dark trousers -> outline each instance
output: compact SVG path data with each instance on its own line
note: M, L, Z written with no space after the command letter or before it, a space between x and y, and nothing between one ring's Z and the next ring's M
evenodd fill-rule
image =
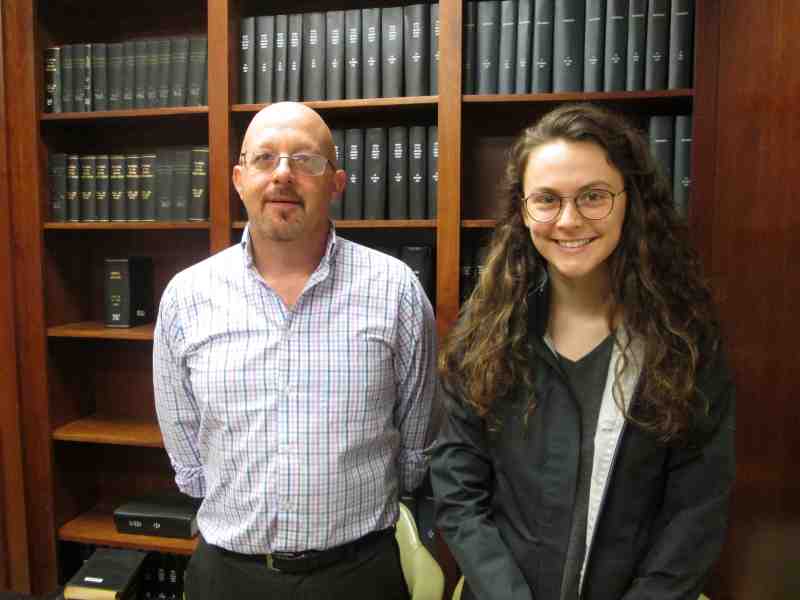
M345 560L309 573L291 574L270 570L264 561L227 552L200 539L196 550L188 563L185 579L185 600L401 600L408 600L409 596L401 568L397 543L393 535L384 538L376 545L359 550L353 559Z

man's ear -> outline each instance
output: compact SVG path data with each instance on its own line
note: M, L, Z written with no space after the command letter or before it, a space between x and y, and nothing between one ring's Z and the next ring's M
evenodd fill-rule
M232 178L234 186L241 199L242 197L242 180L243 174L241 165L235 165L233 168Z
M339 194L343 193L346 187L347 181L347 176L345 170L340 169L335 172L333 180L334 191Z

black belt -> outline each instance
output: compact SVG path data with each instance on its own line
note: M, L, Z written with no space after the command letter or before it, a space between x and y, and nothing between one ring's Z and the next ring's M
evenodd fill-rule
M362 537L347 543L324 550L312 550L301 552L277 552L270 554L243 554L217 547L223 554L247 560L262 562L268 569L288 574L307 573L347 560L355 558L360 550L376 546L380 542L394 535L394 526L386 529L369 533Z

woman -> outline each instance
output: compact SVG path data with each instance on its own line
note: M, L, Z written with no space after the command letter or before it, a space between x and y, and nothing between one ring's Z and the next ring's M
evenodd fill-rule
M667 182L659 173L643 136L620 117L588 104L558 107L522 134L511 150L506 172L506 205L491 242L486 267L460 319L443 346L439 364L448 397L448 418L433 456L432 473L439 525L466 578L462 599L537 600L696 599L723 542L734 469L734 388L720 348L720 333L711 297L686 238L686 230L673 209Z

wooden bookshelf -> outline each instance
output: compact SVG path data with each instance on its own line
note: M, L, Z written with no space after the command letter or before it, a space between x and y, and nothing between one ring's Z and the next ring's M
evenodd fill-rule
M103 444L138 447L163 448L163 442L159 427L156 422L136 419L99 415L90 415L58 427L53 433L53 439L58 441L82 443Z
M114 119L166 118L172 118L180 116L208 116L208 106L193 106L188 107L153 108L83 112L40 113L41 122L60 121L88 121Z
M55 338L82 338L151 341L153 338L154 324L148 324L127 328L118 328L106 327L101 321L85 321L52 326L47 329L47 336Z
M211 227L209 222L203 221L184 221L154 222L150 221L147 222L47 222L42 225L45 230L87 231L96 230L179 230L183 229L190 230L207 230Z

